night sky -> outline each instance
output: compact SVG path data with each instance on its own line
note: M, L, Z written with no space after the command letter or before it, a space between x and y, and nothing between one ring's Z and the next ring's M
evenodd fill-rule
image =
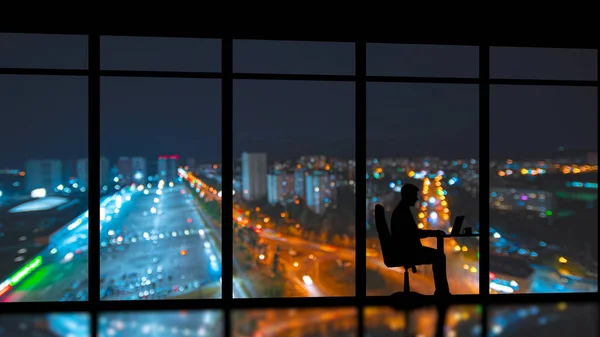
M101 153L113 161L120 155L154 157L163 152L195 157L197 162L220 162L221 118L220 80L110 77L101 81ZM293 158L305 154L322 154L352 158L354 154L354 84L350 82L331 82L236 80L234 84L234 154L239 155L243 150L268 152L269 160ZM372 83L367 87L368 129L368 156L404 156L479 157L478 85L459 84L428 84ZM78 159L87 155L87 79L83 77L0 75L0 141L4 149L0 167L21 167L28 158ZM544 153L561 145L570 148L595 150L597 142L597 88L568 87L491 86L491 157L511 156L517 153ZM103 69L198 71L218 72L220 68L220 41L212 39L172 39L103 37L100 63ZM350 75L354 73L354 46L348 43L328 43L265 41L237 41L234 45L234 72L245 72ZM367 70L369 75L453 77L478 77L478 49L473 47L398 45L369 45ZM585 80L597 80L597 52L550 49L497 48L491 50L491 77L547 78ZM83 69L87 63L87 38L75 36L35 36L0 34L0 67Z

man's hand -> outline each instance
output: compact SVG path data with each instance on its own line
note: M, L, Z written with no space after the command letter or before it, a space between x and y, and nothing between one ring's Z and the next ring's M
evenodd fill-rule
M445 237L449 235L445 232L441 230L435 230L431 232L433 233L432 234L436 237Z

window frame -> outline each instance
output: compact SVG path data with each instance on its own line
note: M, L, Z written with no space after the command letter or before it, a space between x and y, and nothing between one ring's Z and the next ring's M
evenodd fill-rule
M233 149L232 145L233 125L233 82L238 79L269 80L339 81L355 83L355 162L364 164L356 165L356 177L366 177L366 123L367 113L366 100L367 82L477 84L479 88L480 162L480 225L480 266L479 295L456 295L444 301L443 305L465 304L482 304L482 336L487 334L487 304L570 301L575 302L598 301L598 293L516 294L489 294L489 216L489 172L487 166L490 160L489 145L490 86L497 84L559 86L582 86L599 88L599 81L500 79L490 79L490 48L498 46L568 48L599 50L594 38L583 42L556 41L553 37L541 38L534 42L510 38L436 37L421 35L405 36L361 37L330 34L321 35L273 33L260 35L255 33L233 34L208 29L201 34L189 31L173 33L140 29L95 31L77 30L46 32L42 34L71 34L88 36L88 69L0 68L0 75L37 75L80 76L88 78L88 155L90 180L100 180L100 77L201 78L221 79L222 137L222 175L232 179L223 179L223 190L233 190ZM233 231L222 231L222 262L230 261L222 265L222 299L125 301L100 301L100 244L99 231L89 231L89 259L88 268L89 300L80 302L30 302L0 303L0 314L34 312L88 312L91 318L91 336L97 336L97 317L99 312L122 311L223 309L225 335L229 336L231 310L249 308L326 307L352 306L358 308L358 323L359 335L363 334L363 311L365 306L393 306L405 308L428 305L440 305L440 300L427 296L422 302L398 304L393 298L381 296L366 296L366 211L364 207L355 207L356 237L362 239L356 240L355 263L356 296L347 297L289 298L260 298L232 299L233 263ZM102 70L100 66L100 36L127 36L205 38L221 39L221 72L213 72ZM355 75L322 75L233 73L233 44L234 40L266 40L344 42L354 42L355 62ZM367 47L368 43L419 44L475 46L479 49L479 78L383 76L367 76ZM99 204L100 187L92 183L88 190L89 206ZM356 199L366 195L366 180L358 179L356 187ZM225 192L222 202L222 209L232 209L232 195ZM99 207L89 207L89 217L99 224ZM222 228L233 228L233 219L225 215ZM40 33L22 29L10 32L21 33Z

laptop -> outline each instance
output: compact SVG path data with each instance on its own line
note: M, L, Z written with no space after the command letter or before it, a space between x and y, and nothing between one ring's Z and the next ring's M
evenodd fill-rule
M451 230L450 236L455 236L460 235L461 228L465 217L464 215L460 215L462 216L457 216L455 219L454 224L452 227L452 232Z

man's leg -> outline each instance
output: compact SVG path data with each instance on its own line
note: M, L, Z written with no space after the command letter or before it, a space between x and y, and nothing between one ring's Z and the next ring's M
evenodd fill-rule
M444 253L435 249L428 247L423 247L421 253L423 258L424 258L430 263L432 263L432 267L434 276L434 280L436 289L435 294L449 294L449 287L447 279L446 268L446 257Z

